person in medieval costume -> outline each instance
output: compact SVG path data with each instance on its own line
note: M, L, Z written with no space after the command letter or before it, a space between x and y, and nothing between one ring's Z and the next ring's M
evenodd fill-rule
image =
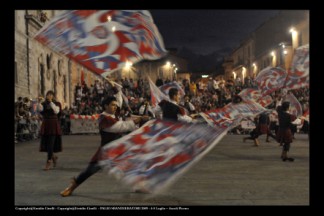
M296 118L296 116L288 113L289 108L290 104L289 102L283 102L282 105L277 107L278 116L279 120L279 128L277 134L277 140L278 142L283 144L283 148L281 156L282 161L290 161L290 162L294 161L294 158L288 157L287 153L290 149L290 143L292 143L292 134L290 126L292 121L293 122Z
M101 170L101 166L98 163L101 157L101 148L105 145L121 137L124 132L132 131L136 129L136 124L149 120L147 116L143 116L132 119L126 121L120 120L117 115L115 115L117 109L118 103L116 97L110 96L104 99L102 103L102 107L104 111L100 115L98 121L99 125L99 129L101 137L101 145L93 156L88 165L86 169L81 172L78 176L73 178L71 184L64 190L60 194L64 197L70 196L75 189L87 179L94 174L100 170Z
M41 139L39 152L47 152L47 157L46 164L44 169L45 171L49 170L54 167L56 167L58 158L54 153L61 152L62 150L62 133L60 123L61 103L55 100L54 96L54 92L51 90L46 93L46 98L44 102L38 104L38 110L43 117L42 125L41 126L40 133Z

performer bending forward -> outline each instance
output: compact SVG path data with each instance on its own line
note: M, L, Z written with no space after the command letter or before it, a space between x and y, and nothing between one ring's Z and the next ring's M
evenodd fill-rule
M147 121L149 117L145 116L139 117L134 120L120 121L119 120L115 113L117 109L117 101L115 97L109 97L104 100L102 104L104 112L100 114L99 120L99 127L101 138L101 145L96 152L92 158L86 169L80 173L77 177L72 179L71 185L64 190L60 193L62 197L70 196L75 189L88 178L100 170L102 168L98 164L99 158L100 160L101 147L108 143L121 137L121 133L131 131L136 129L135 125L143 121Z

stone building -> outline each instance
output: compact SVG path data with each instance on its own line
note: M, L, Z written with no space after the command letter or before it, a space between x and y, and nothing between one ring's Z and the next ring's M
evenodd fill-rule
M83 73L87 84L93 83L97 76L92 73L77 63L43 45L34 39L35 34L54 16L61 11L53 10L16 10L15 13L15 100L19 97L27 97L34 99L40 96L44 96L48 90L54 90L57 99L61 102L63 106L70 106L74 99L74 86L81 81L81 73Z
M182 76L177 74L188 73L188 61L185 59L177 56L177 49L170 48L165 56L159 59L155 60L143 60L127 68L123 68L111 75L111 77L115 79L122 79L127 78L127 79L131 78L135 80L142 78L150 77L154 82L160 76L163 80L167 79L172 80L173 78L177 79Z
M105 79L93 73L83 66L61 54L54 51L43 45L34 39L35 34L53 17L61 11L58 10L15 10L15 100L19 97L27 97L34 99L45 95L48 90L54 90L57 99L61 102L63 107L67 106L70 107L74 101L74 92L75 86L83 81L89 86L94 83L96 79L103 81ZM160 76L165 79L167 78L171 79L177 75L177 72L186 72L188 64L186 60L176 56L176 50L170 49L167 55L161 59L153 61L142 61L127 68L124 68L112 74L112 78L116 79L125 78L133 78L135 81L140 78L144 78L148 76L154 81Z
M254 77L263 69L269 66L274 67L279 66L287 70L289 69L293 57L294 51L297 47L307 44L309 44L309 10L281 10L278 14L261 25L244 40L238 48L233 51L229 57L225 59L223 65L225 72L225 77L234 79L239 76L243 82L246 76Z

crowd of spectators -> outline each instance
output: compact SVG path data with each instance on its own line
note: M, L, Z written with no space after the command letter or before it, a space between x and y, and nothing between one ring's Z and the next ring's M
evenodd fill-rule
M233 97L245 88L257 88L255 81L249 77L245 78L243 83L239 77L234 80L230 79L228 80L209 78L207 82L202 80L192 81L190 83L188 79L177 80L178 84L182 87L186 95L181 103L192 114L220 108L231 102ZM70 114L87 115L101 114L101 103L106 96L111 96L115 94L112 85L107 81L97 80L89 86L85 83L77 84L74 89L74 100L71 107L65 107L61 113L61 124L64 134L70 134ZM31 110L33 101L26 97L25 98L19 97L17 102L15 102L15 123L16 137L18 141L24 141L38 138L38 132L41 121L41 116ZM128 98L128 103L123 103L122 114L126 115L131 113L132 114L140 115L140 108L146 101L150 101L150 89L148 79L140 79L136 81L125 78L114 81L122 87L121 91ZM293 90L292 91L303 107L303 111L308 110L309 92L309 87ZM279 90L272 93L273 103L267 108L275 108L282 99L282 92ZM172 81L169 79L164 79L158 78L155 85L160 86ZM190 101L191 107L188 106Z

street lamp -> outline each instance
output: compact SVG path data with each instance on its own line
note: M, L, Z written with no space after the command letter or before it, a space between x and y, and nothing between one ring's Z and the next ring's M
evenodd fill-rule
M275 65L276 67L276 55L275 51L271 51L270 55L272 56L271 62L272 61L270 66L274 67Z
M257 67L256 63L254 63L252 64L253 70L253 78L255 78L257 71Z
M123 69L127 71L128 72L129 80L130 78L130 71L132 67L133 63L132 65L132 62L126 61L125 65Z
M298 34L296 33L298 33L294 27L292 27L289 32L292 34L292 42L293 50L297 48L298 46L298 37L297 39Z
M177 79L177 72L178 68L175 68L174 71L174 77L176 81Z
M242 67L242 82L244 85L244 81L246 72L246 68L244 67Z
M165 69L168 73L168 77L169 75L171 79L172 75L171 71L172 67L170 61L169 62L168 60L164 66ZM171 73L171 77L170 75Z

